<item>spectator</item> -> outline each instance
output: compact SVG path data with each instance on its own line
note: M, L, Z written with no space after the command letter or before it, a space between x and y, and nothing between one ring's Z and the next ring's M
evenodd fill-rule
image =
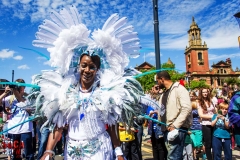
M226 82L225 84L224 82L222 90L222 94L223 98L227 98L229 89Z
M237 84L235 84L233 90L234 92L239 90L239 88Z
M218 100L216 96L217 96L217 93L215 89L213 91L212 89L211 96L211 101L215 107L218 105Z
M191 101L192 107L193 123L190 129L191 134L190 135L191 138L193 143L192 142L193 146L193 158L196 159L197 159L196 154L202 151L200 150L203 149L204 153L204 157L205 155L205 151L203 147L202 138L203 140L202 135L202 126L200 122L200 118L198 114L197 105L197 101L193 100L192 103Z
M4 98L3 99L3 105L5 105L6 110L7 110L11 112L11 116L9 120L8 121L8 128L10 128L14 126L27 120L28 120L29 116L29 112L26 110L19 107L18 108L18 104L19 102L23 102L25 101L23 97L25 87L21 86L19 87L15 86L11 86L12 88L8 86L7 86L5 91L10 91L10 89L13 93L13 95L8 96ZM10 139L13 139L14 143L22 144L21 143L22 140L24 144L25 159L29 160L33 160L34 158L32 144L32 131L33 127L32 122L26 122L28 123L23 123L23 124L8 131L8 135ZM24 83L26 82L22 79L17 79L16 82L20 83ZM13 155L13 160L17 160L22 159L17 157L16 158L16 154Z
M42 123L43 124L44 121L47 121L43 119L39 119L38 122L37 126L38 130L38 151L37 160L40 160L44 153L46 149L48 138L48 137L50 133L49 128L47 126L42 127ZM41 132L40 130L41 126L42 128Z
M151 137L152 147L153 155L153 159L156 160L162 160L167 159L167 153L168 153L164 140L163 133L161 131L161 127L160 125L156 123L151 120L148 120L148 133ZM158 111L153 109L150 105L148 108L147 114L154 119L158 119Z
M180 160L182 159L182 155L185 142L186 132L189 128L190 127L192 122L191 107L190 99L189 94L185 87L184 87L177 82L173 83L169 74L167 71L162 71L157 73L157 80L160 88L165 88L165 90L161 96L159 101L160 107L161 105L161 110L159 113L162 122L167 124L167 126L161 125L161 129L164 134L165 138L171 131L171 133L175 133L176 129L182 129L177 132L178 133L176 137L176 138L171 141L170 141L166 139L166 141L168 149L168 159L171 160Z
M200 117L203 120L201 121L202 127L202 131L203 135L204 143L205 148L207 157L208 160L212 160L212 155L211 151L212 145L212 137L213 129L211 125L211 120L213 116L216 112L216 110L211 100L209 89L205 88L204 88L200 90L199 100L198 107L198 113Z
M228 104L226 103L222 103L220 104L219 105L219 114L214 114L213 118L212 119L212 125L214 128L213 135L213 139L212 143L213 147L214 160L221 160L221 156L222 150L223 148L224 154L224 159L226 160L230 160L232 159L231 140L229 129L229 122L227 112L228 114Z
M239 91L234 94L236 95L233 95L232 99L231 99L228 111L229 119L230 121L234 126L235 142L236 140L237 147L240 147L240 91Z
M190 96L190 100L193 101L197 100L198 98L195 92L194 91L190 91L189 96Z
M217 94L217 98L220 98L222 95L222 88L221 90L217 84L216 88Z
M184 148L183 153L183 160L193 160L193 154L192 139L190 137L191 132L187 132L189 133L186 135Z
M134 128L130 128L122 123L119 123L119 131L124 133L127 134L131 134L132 139L130 141L127 137L126 142L124 138L125 137L121 137L123 134L120 133L120 139L122 143L124 156L129 160L142 160L142 155L141 157L140 149L137 137L137 133L138 131ZM129 128L125 128L125 126L127 127Z

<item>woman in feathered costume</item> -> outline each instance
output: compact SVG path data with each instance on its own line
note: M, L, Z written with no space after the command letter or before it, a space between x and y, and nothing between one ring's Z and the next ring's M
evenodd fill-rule
M39 26L39 30L36 34L37 40L32 41L34 46L46 48L50 53L50 57L49 64L57 69L54 70L42 71L42 73L33 77L33 83L41 87L40 91L34 90L28 98L30 102L32 97L37 97L35 103L36 111L35 115L40 115L46 117L48 121L42 126L49 126L52 131L49 137L46 151L42 159L43 160L54 155L53 148L61 135L62 129L65 125L68 125L68 136L64 159L99 160L113 160L113 147L118 160L123 159L122 153L117 135L117 123L121 121L131 127L133 115L140 114L141 107L139 104L143 92L139 83L131 76L130 70L125 70L129 62L129 58L133 58L138 56L139 44L139 40L136 32L133 32L133 27L125 25L127 20L124 16L120 20L118 14L114 14L108 18L101 30L95 30L90 37L90 32L85 25L81 23L79 13L73 5L67 9L61 9L60 13L53 11L50 16L52 20L44 20L43 24ZM106 131L106 125L109 127Z

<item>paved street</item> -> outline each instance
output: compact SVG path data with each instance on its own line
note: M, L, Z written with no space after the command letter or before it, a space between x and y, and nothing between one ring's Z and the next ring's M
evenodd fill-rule
M144 137L143 136L142 151L143 160L152 160L153 156L152 158L152 151L151 144L148 140L151 138L148 136ZM240 160L240 149L235 148L235 150L233 150L233 159L231 160ZM63 160L63 157L58 155L55 158L55 160ZM1 154L0 157L0 159L7 159L6 155ZM198 155L199 159L200 160L202 160L202 157L201 159L202 155L200 154ZM145 128L144 133L146 135L147 135L147 131Z

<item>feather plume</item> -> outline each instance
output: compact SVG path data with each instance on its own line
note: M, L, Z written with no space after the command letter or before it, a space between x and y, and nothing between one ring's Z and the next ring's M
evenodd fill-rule
M65 22L68 26L68 28L69 28L74 25L75 25L74 21L73 21L72 17L69 13L65 8L62 8L60 11L61 16L62 16L65 21Z
M52 29L53 30L58 32L59 33L60 33L62 29L55 23L47 19L46 18L43 22L43 25L47 27Z
M118 37L122 35L127 33L131 33L134 29L135 28L131 25L124 27L116 31L115 32L115 36Z
M75 25L77 25L81 23L81 19L79 14L75 6L71 5L73 6L69 6L71 7L69 8L72 16L73 22L74 20Z
M54 23L55 22L60 28L64 29L68 28L68 26L65 22L63 18L62 18L60 14L53 10L52 12L51 10L50 16Z
M118 20L118 21L114 23L112 27L114 30L115 31L122 27L123 26L127 23L127 18L126 17L122 17L122 18Z
M133 33L128 33L120 36L117 38L121 39L122 43L123 42L129 39L138 38L138 36L137 32L131 32Z
M37 39L52 43L56 40L54 39L55 37L50 36L52 35L45 34L41 32L36 32L35 36Z
M57 39L59 33L57 31L51 30L53 29L46 27L48 26L40 25L38 28L39 32L45 33L46 34L50 34L54 36L56 36Z
M113 25L111 24L113 24L119 19L119 15L116 13L114 14L112 14L107 20L104 24L102 28L103 32L104 31L108 30L109 27Z
M40 40L34 40L32 43L33 46L43 48L48 48L53 47L53 44L52 43Z

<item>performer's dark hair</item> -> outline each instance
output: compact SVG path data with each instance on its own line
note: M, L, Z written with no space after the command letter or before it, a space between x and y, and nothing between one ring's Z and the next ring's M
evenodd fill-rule
M94 64L96 65L97 69L100 69L101 63L100 57L98 55L94 55L90 56L89 54L85 53L83 53L80 57L80 62L83 57L84 55L85 57L85 55L90 57Z

